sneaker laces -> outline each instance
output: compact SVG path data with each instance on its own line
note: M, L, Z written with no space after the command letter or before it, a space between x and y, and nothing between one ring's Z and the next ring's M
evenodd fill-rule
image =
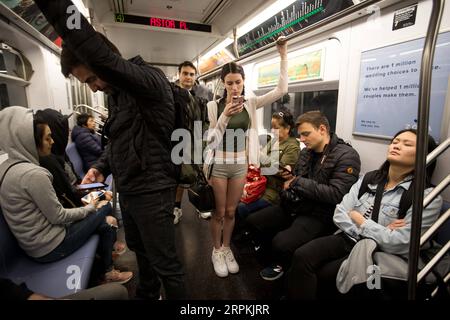
M212 255L215 260L220 261L221 258L225 257L224 254L225 253L221 250L215 250L214 248L213 254L214 255Z
M274 266L273 265L272 270L273 270L278 273L284 272L283 271L283 270L282 266L278 265Z
M234 262L235 260L233 253L231 249L232 248L225 248L227 249L223 249L223 251L222 251L225 258L227 260L230 262Z

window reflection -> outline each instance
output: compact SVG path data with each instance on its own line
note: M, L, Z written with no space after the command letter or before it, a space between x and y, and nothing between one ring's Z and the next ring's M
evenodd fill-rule
M292 113L294 117L294 122L297 117L306 112L316 110L320 110L329 120L331 131L334 132L336 128L337 104L338 90L329 90L325 91L295 92L286 94L283 97L272 104L270 109L264 109L264 128L270 128L271 124L271 117L273 113L277 111L282 107L289 109Z

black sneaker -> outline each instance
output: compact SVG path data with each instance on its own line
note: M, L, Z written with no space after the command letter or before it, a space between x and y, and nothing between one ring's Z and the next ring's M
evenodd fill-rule
M284 272L281 266L277 265L273 266L272 266L264 268L260 273L260 276L265 280L272 281L280 278L284 273Z

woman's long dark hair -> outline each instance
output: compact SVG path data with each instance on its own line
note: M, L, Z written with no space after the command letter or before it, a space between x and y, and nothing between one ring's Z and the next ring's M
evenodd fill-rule
M45 131L45 127L48 126L48 123L39 117L35 116L34 114L33 121L33 129L34 139L37 149L41 148L43 144L42 141L44 137Z
M225 82L225 78L227 74L234 73L240 73L244 81L245 79L245 75L243 67L235 62L231 62L224 65L221 72L221 79L224 83ZM227 95L227 91L228 90L224 89L223 97L222 97L226 102ZM243 89L242 95L245 96L245 85Z
M378 170L378 174L375 176L374 181L368 183L377 184L384 180L387 181L390 165L390 163L387 159L381 166ZM436 160L435 160L426 167L425 183L426 187L431 185L431 179L435 169L436 165ZM428 140L428 145L427 152L428 154L434 150L437 146L437 144L432 136L429 135ZM390 143L392 143L395 138L401 134L405 132L409 132L414 133L417 137L417 130L413 129L405 129L396 133L392 139ZM414 169L408 174L414 174Z

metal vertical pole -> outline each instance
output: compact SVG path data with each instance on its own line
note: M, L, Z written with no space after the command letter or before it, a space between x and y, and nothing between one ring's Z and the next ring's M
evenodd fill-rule
M408 300L416 300L418 263L420 246L421 227L422 221L423 203L426 169L426 161L428 141L429 112L430 102L431 84L432 68L436 42L443 11L445 0L433 0L433 5L423 52L421 65L420 78L418 121L418 130L415 169L415 175L411 232L409 257L408 278Z

